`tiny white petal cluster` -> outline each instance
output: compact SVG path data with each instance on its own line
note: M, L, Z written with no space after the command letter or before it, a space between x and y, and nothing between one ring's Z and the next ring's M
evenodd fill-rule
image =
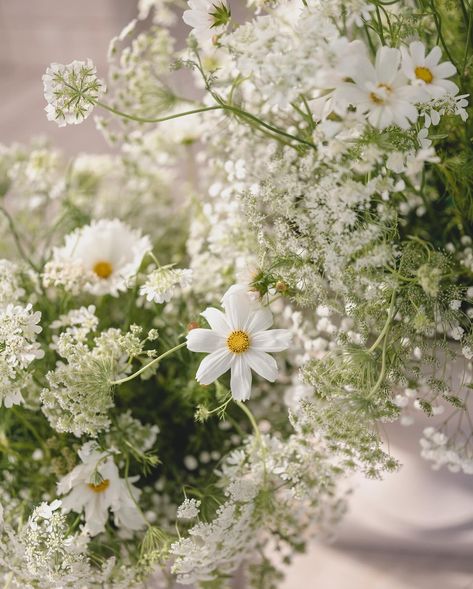
M169 302L174 295L176 287L184 288L188 286L192 283L192 270L186 269L177 269L168 266L158 268L149 273L144 284L140 287L139 294L145 297L148 302L154 302L160 304Z
M76 60L67 65L52 63L47 69L43 76L44 94L48 104L45 108L48 120L54 121L61 127L70 124L80 124L89 116L97 103L101 98L106 89L104 82L98 78L95 66L90 59L85 62Z
M41 318L41 313L34 311L30 303L26 307L10 304L0 311L0 407L2 403L7 407L23 402L22 390L30 384L31 375L27 371L28 367L36 360L44 357L44 351L36 340L36 336L42 331L42 327L38 324Z
M190 520L196 518L199 514L199 510L201 503L200 501L193 498L190 499L186 498L182 504L178 507L177 514L177 518L184 520Z
M452 472L458 472L462 471L466 474L473 474L473 456L465 454L465 448L456 447L450 443L448 436L444 433L435 429L434 427L429 427L424 429L423 436L420 440L421 448L421 456L425 459L433 463L432 468L439 470L442 466L446 466Z

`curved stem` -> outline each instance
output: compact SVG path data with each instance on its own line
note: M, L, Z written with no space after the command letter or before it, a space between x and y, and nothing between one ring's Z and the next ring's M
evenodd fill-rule
M265 128L277 134L297 142L316 149L315 144L300 137L291 134L266 122L252 114L237 107L223 103L207 107L203 107L159 118L147 118L129 114L101 102L97 102L97 105L112 113L127 119L142 123L159 123L204 112L219 110L230 112L250 121L252 121Z
M187 342L183 342L160 355L149 362L136 372L129 376L116 381L109 382L111 386L118 385L128 382L132 380L160 361L164 358L170 355L174 352L186 346Z
M14 240L16 246L20 255L28 264L35 272L39 273L39 269L36 265L27 254L22 244L18 233L16 230L15 225L13 219L9 213L5 208L0 206L0 211L5 217L7 221L9 228Z
M368 350L369 353L371 353L375 350L386 335L390 327L394 314L393 314L396 297L396 291L394 290L392 294L390 305L388 312L388 316L384 326L381 332L376 340L373 344Z

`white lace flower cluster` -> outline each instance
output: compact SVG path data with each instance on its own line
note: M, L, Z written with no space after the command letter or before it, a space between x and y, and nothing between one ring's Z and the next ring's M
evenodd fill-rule
M125 376L130 370L129 360L142 352L144 343L139 336L139 332L132 327L130 332L124 334L119 329L113 328L102 331L92 339L91 345L86 340L96 325L90 308L71 312L66 318L59 320L60 324L70 324L59 336L54 338L51 347L56 350L60 358L54 370L47 373L48 387L43 389L41 395L42 409L54 429L60 432L70 432L78 437L83 435L96 436L100 431L107 430L110 424L109 410L113 405L111 382Z
M44 93L47 103L46 109L48 120L54 121L61 127L70 124L78 124L84 121L90 114L106 90L104 82L97 77L96 69L90 58L87 62L79 61L74 61L66 65L55 63L50 65L43 76Z
M421 450L421 456L425 459L433 463L432 467L437 470L446 465L451 472L458 472L462 471L466 474L473 474L473 456L466 454L466 447L454 447L446 434L433 427L424 428L423 436L420 440Z
M19 267L14 263L5 259L0 259L0 307L4 307L10 304L17 304L20 299L22 298L25 293L24 288L20 285L19 274Z
M2 403L7 407L24 402L22 392L26 387L31 386L31 373L26 371L34 361L44 357L44 351L36 340L36 336L43 330L39 324L41 317L41 313L33 310L32 305L23 306L8 304L4 309L0 309L0 407Z
M85 533L71 533L69 524L61 508L63 503L59 500L55 500L50 504L43 502L35 508L24 526L17 532L0 520L0 563L4 570L9 572L9 582L12 587L36 587L40 589L75 589L94 583L100 585L109 581L115 559L111 558L98 567L92 564L87 555L88 537Z
M192 270L186 269L177 269L170 266L163 266L152 271L147 275L145 283L140 286L139 294L145 297L148 302L153 302L160 304L169 302L174 295L177 287L184 288L188 287L192 282Z

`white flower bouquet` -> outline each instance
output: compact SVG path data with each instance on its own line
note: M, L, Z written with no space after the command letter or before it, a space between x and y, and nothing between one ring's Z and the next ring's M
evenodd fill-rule
M161 588L178 583L209 589L226 588L236 569L243 569L249 588L274 589L282 577L280 568L315 535L329 533L343 514L353 472L376 478L399 467L379 431L383 422L398 420L407 427L422 413L433 420L420 441L421 454L436 467L473 474L473 429L467 401L473 385L473 241L473 157L468 102L473 84L473 2L467 0L249 0L246 5L227 0L140 0L138 16L110 43L108 82L102 80L90 60L51 65L43 76L47 117L61 126L80 123L94 112L98 128L119 150L117 155L82 155L69 160L45 142L0 147L0 495L0 574L6 588L142 588L151 576ZM180 20L191 28L184 48L171 35ZM455 385L449 367L454 360L464 373Z

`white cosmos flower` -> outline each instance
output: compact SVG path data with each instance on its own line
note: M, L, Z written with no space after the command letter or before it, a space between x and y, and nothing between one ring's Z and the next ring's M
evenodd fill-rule
M361 59L351 76L355 83L344 83L335 92L337 99L343 101L356 107L358 113L365 115L373 126L382 129L392 125L397 125L405 130L417 120L418 112L414 104L423 100L424 93L420 88L416 88L408 84L408 79L400 69L401 52L397 49L384 46L378 50L374 66L368 59Z
M439 63L441 56L441 49L437 46L432 49L427 56L425 46L420 41L415 41L409 44L409 50L406 46L401 48L402 56L402 70L407 77L416 85L423 89L426 93L426 99L434 98L438 98L448 93L454 95L458 93L458 87L451 81L447 79L456 73L456 67L450 62Z
M83 445L79 453L82 462L58 482L57 489L59 494L63 495L67 494L62 500L62 508L66 513L72 511L79 513L85 512L86 531L93 537L105 530L105 526L109 516L109 510L113 513L115 525L128 533L143 528L145 522L135 503L139 498L141 491L132 484L140 477L129 477L127 482L119 477L119 471L110 453L99 452L95 442L89 442Z
M150 240L148 236L143 236L139 230L133 229L118 219L111 220L101 219L78 229L66 236L64 247L54 249L53 256L53 261L58 262L65 266L73 266L82 268L87 280L84 289L92 294L99 295L110 294L114 296L118 296L119 291L126 291L128 280L136 274L146 253L152 249Z
M207 308L202 314L212 329L192 329L187 336L187 348L194 352L204 352L210 354L201 362L195 378L202 384L206 385L212 383L227 371L231 369L231 390L233 399L243 401L249 399L251 394L252 370L272 383L277 379L278 369L275 359L267 352L279 352L288 348L292 337L291 331L284 329L269 330L273 322L272 311L253 302L243 286L235 285L229 289L222 299L223 312L215 308Z
M188 0L189 9L183 13L183 21L193 29L193 33L198 41L204 45L209 44L213 37L222 34L226 29L231 17L231 13L226 0Z

